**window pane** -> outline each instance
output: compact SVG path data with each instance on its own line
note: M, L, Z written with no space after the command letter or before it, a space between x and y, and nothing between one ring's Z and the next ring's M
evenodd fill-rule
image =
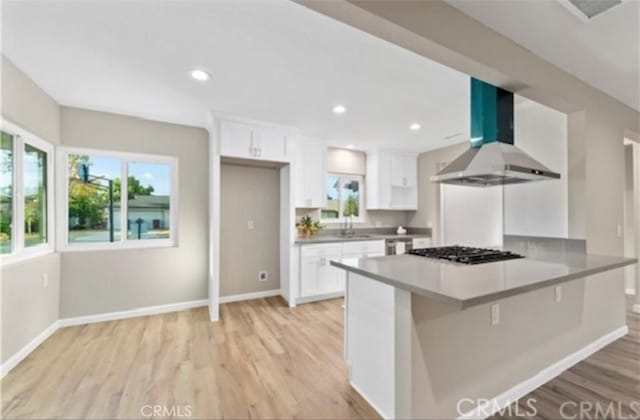
M0 149L0 254L6 254L11 253L12 247L12 223L13 201L13 136L5 132L1 132Z
M170 165L166 164L135 162L130 162L128 166L128 199L127 203L128 239L166 239L170 237L170 208L171 170Z
M339 177L330 175L327 178L327 207L321 210L321 219L339 219Z
M350 216L356 218L360 216L359 208L360 204L360 185L359 181L355 180L350 180L344 182L342 190L343 214L345 217Z
M25 247L29 247L39 245L47 242L47 153L25 143L24 158L24 192L25 196L24 200L25 232Z
M69 222L68 242L73 243L116 242L120 240L120 222L119 218L120 202L120 177L121 171L120 160L116 158L70 154L68 158L69 190L69 200L68 204Z

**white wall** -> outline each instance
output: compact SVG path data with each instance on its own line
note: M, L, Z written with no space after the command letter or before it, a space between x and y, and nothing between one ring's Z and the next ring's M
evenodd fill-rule
M561 179L514 185L504 186L504 234L513 235L551 237L568 237L568 181L567 158L567 118L565 114L535 102L527 100L523 102L516 101L514 120L514 134L516 146L552 170L561 174Z
M503 191L501 187L483 188L449 185L441 185L442 214L442 245L455 245L487 247L501 246L503 241Z

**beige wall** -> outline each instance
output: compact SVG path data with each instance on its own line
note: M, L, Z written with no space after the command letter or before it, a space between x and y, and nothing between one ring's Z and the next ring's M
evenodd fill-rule
M491 303L462 310L416 295L412 299L412 317L414 324L412 331L412 418L454 418L459 416L455 408L461 398L491 399L540 373L543 369L604 336L625 326L625 298L622 292L622 269L614 270L614 280L606 273L564 283L561 304L555 303L553 286L493 302L500 304L500 325L490 326ZM473 406L469 404L465 407L468 411Z
M366 175L366 156L365 152L354 150L335 148L328 148L327 163L327 170L331 173L342 173L351 174Z
M2 333L1 334L0 363L3 363L58 319L59 302L60 257L57 253L2 267L0 272L1 290L1 308L0 312ZM21 126L25 129L52 143L58 143L60 138L60 110L56 102L43 91L11 62L2 55L2 116ZM45 273L48 277L48 287L44 288L44 283L42 278Z
M220 255L220 296L225 296L280 289L280 263L279 259L280 227L280 169L221 164L220 237L221 248ZM268 271L268 281L258 281L258 271ZM248 227L249 220L253 222L254 227L251 231Z
M62 256L62 271L60 297L60 318L127 310L141 307L204 299L208 297L208 161L208 133L203 129L146 120L121 115L62 107L62 145L70 146L173 156L179 159L179 243L178 247L132 250L65 252Z
M418 211L411 215L408 222L409 226L416 227L431 227L434 245L440 245L441 234L440 185L430 182L430 178L438 172L439 165L450 162L456 158L469 148L469 144L466 142L420 154L418 160Z
M585 129L585 111L568 114L567 121L567 137L568 158L567 167L568 169L567 176L569 184L568 193L568 211L569 237L576 239L586 239L586 184Z

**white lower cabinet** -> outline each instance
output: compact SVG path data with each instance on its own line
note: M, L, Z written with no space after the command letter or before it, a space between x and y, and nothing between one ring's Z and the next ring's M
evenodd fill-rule
M298 299L304 302L329 297L333 297L337 294L345 292L345 271L329 264L333 260L341 260L345 258L360 258L381 256L385 255L384 241L363 241L361 242L351 242L313 245L301 245L300 253Z

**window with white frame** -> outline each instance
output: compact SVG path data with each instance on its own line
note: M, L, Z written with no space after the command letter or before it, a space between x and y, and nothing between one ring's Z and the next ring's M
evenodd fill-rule
M0 253L5 261L51 252L53 248L53 216L51 195L53 190L53 170L52 163L53 145L41 139L18 126L2 119L2 128L0 134Z
M321 221L325 223L337 223L342 221L346 218L352 218L356 222L362 221L363 196L362 189L364 184L362 176L338 174L328 174L327 179L327 206L321 210Z
M63 181L60 186L63 195L62 206L59 211L64 232L61 236L61 248L66 250L158 246L175 246L177 241L177 158L152 155L144 155L94 150L63 148L60 153L60 165L64 172L60 177Z

